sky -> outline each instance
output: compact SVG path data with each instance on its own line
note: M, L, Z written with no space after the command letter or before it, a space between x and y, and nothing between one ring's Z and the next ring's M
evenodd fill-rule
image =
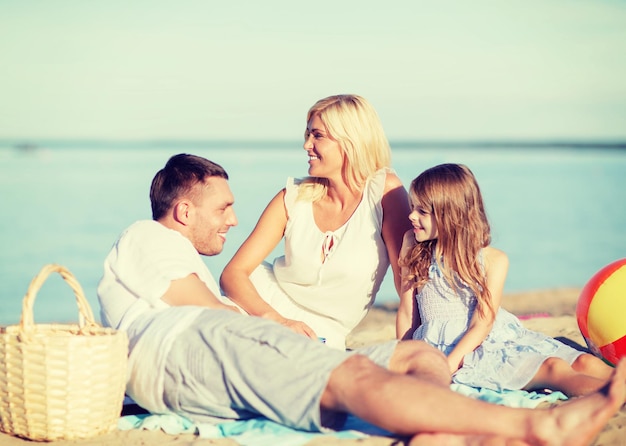
M592 0L457 1L393 0L370 2L363 0L319 0L311 3L294 0L237 1L189 0L92 0L0 0L0 140L73 139L141 140L203 140L208 139L267 140L296 140L302 137L307 109L318 99L334 94L353 93L367 98L377 110L390 140L626 140L626 1Z

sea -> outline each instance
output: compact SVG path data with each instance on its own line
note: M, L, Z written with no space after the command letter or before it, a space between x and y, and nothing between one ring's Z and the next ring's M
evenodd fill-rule
M12 141L0 142L0 325L18 324L24 311L22 305L30 284L44 265L54 263L66 266L75 277L99 322L99 309L96 292L103 268L103 261L120 232L136 220L150 219L149 186L154 175L173 154L190 153L206 157L222 165L229 173L239 224L230 230L223 254L204 259L216 277L253 228L265 206L284 184L288 176L301 177L307 174L307 157L301 142L239 141L46 141L22 144ZM626 144L512 142L456 142L392 141L393 167L406 186L423 170L437 164L451 162L467 164L475 174L482 190L492 229L492 244L509 254L510 267L504 291L508 293L565 287L581 288L601 267L626 256ZM35 323L72 322L79 320L74 291L58 274L51 274L32 295L35 299L33 311ZM398 301L389 271L378 294L377 304L392 304ZM281 254L280 244L267 260Z

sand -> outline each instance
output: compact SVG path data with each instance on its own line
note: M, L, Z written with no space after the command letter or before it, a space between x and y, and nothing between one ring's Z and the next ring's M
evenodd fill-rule
M540 331L581 348L586 347L577 325L575 315L575 307L579 289L558 289L505 295L503 302L503 307L520 316L534 316L523 321L529 329ZM132 431L117 431L88 440L66 441L58 441L47 443L52 446L64 446L68 445L87 446L105 445L120 446L164 445L171 446L180 446L184 445L201 446L215 445L220 446L232 446L238 444L231 439L212 440L202 439L190 434L180 435L169 435L162 432L134 430ZM374 308L349 337L348 344L353 347L365 345L394 338L395 332L394 324L395 309L392 305ZM591 446L626 446L626 406L623 406L620 412L613 417L593 442ZM309 442L307 446L329 445L334 446L398 446L405 443L397 438L373 437L357 440L340 440L328 437L321 437ZM0 433L0 445L13 446L24 446L33 442Z

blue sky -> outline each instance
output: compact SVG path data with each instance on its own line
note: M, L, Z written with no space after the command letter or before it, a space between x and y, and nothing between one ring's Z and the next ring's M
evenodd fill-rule
M369 99L377 109L390 139L626 139L626 2L597 0L457 1L390 0L383 2L340 0L302 2L293 0L239 1L186 0L168 1L0 0L0 139L77 138L104 139L301 139L306 110L319 98L338 93L357 93Z

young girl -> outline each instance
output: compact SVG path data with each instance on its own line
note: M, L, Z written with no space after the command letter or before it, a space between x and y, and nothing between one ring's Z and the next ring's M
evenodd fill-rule
M500 307L509 261L505 253L490 246L490 228L485 212L479 187L473 174L466 166L455 164L442 164L426 170L412 181L409 194L411 207L409 218L413 226L404 236L400 257L403 290L397 318L397 337L422 339L446 353L454 382L474 387L481 387L495 390L510 389L538 390L547 388L561 391L569 396L588 394L602 387L610 376L612 368L594 355L581 352L545 335L525 329L516 317Z

